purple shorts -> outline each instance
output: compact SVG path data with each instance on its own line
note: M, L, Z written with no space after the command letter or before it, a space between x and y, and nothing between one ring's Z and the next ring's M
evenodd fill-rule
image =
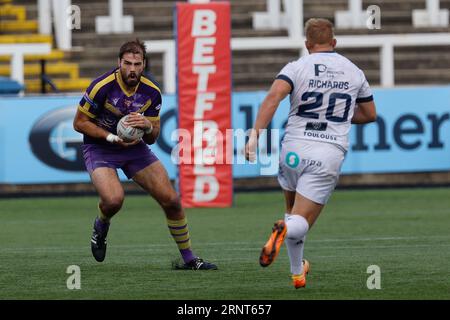
M130 180L138 171L139 171L158 160L156 156L148 147L145 143L141 142L136 145L126 148L114 145L87 144L83 144L82 148L85 164L87 169L90 174L97 168L102 167L106 167L116 169L120 168Z

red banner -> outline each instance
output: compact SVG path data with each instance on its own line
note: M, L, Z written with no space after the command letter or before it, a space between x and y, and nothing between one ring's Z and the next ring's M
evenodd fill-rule
M232 173L232 149L230 141L231 117L231 26L230 5L228 1L200 4L177 3L176 11L178 99L179 151L180 158L179 169L179 180L182 203L184 207L227 207L232 205L233 184Z

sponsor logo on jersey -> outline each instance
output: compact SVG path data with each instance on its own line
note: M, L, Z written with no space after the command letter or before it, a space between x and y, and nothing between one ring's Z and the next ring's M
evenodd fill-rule
M306 130L322 131L326 131L328 123L326 122L307 122L306 126Z
M130 100L124 100L124 104L128 109L132 103L132 101Z
M134 108L138 108L139 109L143 107L144 105L144 103L134 103L136 102L132 103L132 105Z
M325 73L327 70L327 66L323 64L316 64L314 65L315 69L315 76L317 77L321 75L321 73Z
M313 166L320 167L322 166L322 162L317 160L307 159L302 159L301 162L304 166Z
M330 134L324 133L320 133L308 131L305 131L303 136L316 138L333 141L337 141L338 140L337 137Z
M329 68L326 65L322 64L314 64L315 74L316 77L320 77L322 74L326 74L326 76L330 78L334 78L337 75L343 75L346 73L342 71L333 70Z
M300 161L300 159L298 155L294 152L288 152L285 159L286 164L291 168L295 168L299 165Z

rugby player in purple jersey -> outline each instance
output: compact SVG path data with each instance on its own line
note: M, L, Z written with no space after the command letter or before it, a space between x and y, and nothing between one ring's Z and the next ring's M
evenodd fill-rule
M161 92L155 81L143 74L146 62L146 49L143 43L136 39L122 45L119 52L118 67L94 80L87 89L79 104L74 121L74 129L84 135L82 149L86 167L100 198L98 205L99 215L95 219L91 241L92 254L99 263L105 259L107 245L106 241L111 219L121 208L124 200L124 191L117 174L116 170L120 168L128 178L133 180L152 196L159 204L165 213L169 230L177 245L184 262L173 264L174 269L215 270L217 266L200 258L193 253L185 214L178 196L170 182L166 170L153 152L146 146L155 143L160 131L160 121L159 114L162 103ZM126 115L130 115L127 125L142 129L145 133L142 139L129 142L125 142L116 135L116 127L119 120Z

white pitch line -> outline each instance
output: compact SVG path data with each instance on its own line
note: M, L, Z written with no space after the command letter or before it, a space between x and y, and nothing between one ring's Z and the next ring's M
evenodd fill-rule
M352 249L383 249L390 248L388 249L397 248L407 248L430 247L449 247L450 245L450 244L414 244L410 245L396 245L374 246L330 246L314 248L314 250L333 249L333 250ZM250 247L248 248L238 248L240 249L226 248L222 249L222 251L257 251L261 250L261 247Z
M374 241L403 240L415 240L424 239L428 240L433 239L449 239L450 236L416 236L414 237L373 237L363 238L319 239L307 240L308 244L324 242L329 242L333 243ZM70 251L77 251L82 252L89 249L87 244L86 246L74 247L68 247L64 246L58 247L53 246L35 247L4 247L0 248L0 252L8 252L49 251L59 252ZM228 246L236 246L233 248L227 248L222 250L238 250L242 251L260 249L262 244L254 241L246 241L242 242L213 242L197 244L196 248ZM169 240L168 244L150 244L152 243L135 245L125 244L113 244L113 248L122 248L126 249L133 248L142 249L140 248L151 250L161 248L161 249L173 247L175 246ZM410 244L412 245L400 246L391 245L383 246L365 246L361 247L357 246L337 246L320 247L323 248L398 248L439 246L449 246L446 244L429 244L418 245ZM249 246L253 247L242 248L236 248L240 246Z

